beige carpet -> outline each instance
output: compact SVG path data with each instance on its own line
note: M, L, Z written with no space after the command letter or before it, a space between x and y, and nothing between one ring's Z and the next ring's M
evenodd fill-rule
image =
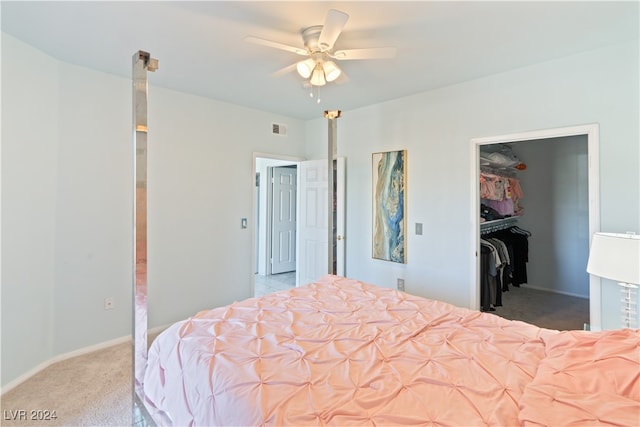
M8 392L2 395L1 407L2 413L1 426L132 426L132 344L128 342L56 363L50 366ZM31 420L31 411L55 411L56 419L48 420ZM21 411L26 411L26 420L10 419L16 416L20 419Z
M561 330L583 330L585 323L589 324L589 299L580 298L528 288L526 284L520 287L510 287L510 291L502 293L503 306L499 307L492 313L508 319L524 321L545 328Z
M42 371L4 395L1 402L2 415L1 426L132 426L132 393L131 389L132 351L130 343L124 343L102 350L56 363ZM584 323L588 322L588 300L533 290L521 287L503 294L505 304L492 313L511 319L522 320L552 329L582 329ZM57 419L48 421L18 420L5 419L23 409L29 419L30 410L43 410L56 411Z

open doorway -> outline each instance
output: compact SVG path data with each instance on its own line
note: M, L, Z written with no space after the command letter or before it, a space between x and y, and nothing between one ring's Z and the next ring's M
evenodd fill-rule
M297 166L299 159L281 156L264 154L254 156L254 166L256 179L254 197L255 216L254 227L254 253L255 261L254 284L254 295L258 296L295 286L296 262L296 243L297 223L296 219L297 203Z
M334 254L332 272L339 275L345 275L345 198L346 178L345 171L346 163L344 158L338 158L333 163L334 182L333 203L329 203L328 179L329 169L327 160L305 160L291 157L259 153L253 153L253 175L256 179L253 192L253 208L255 219L252 223L252 285L256 296L297 285L309 283L328 273L329 232L328 221L329 214L333 216ZM272 242L268 241L271 235L268 219L270 197L266 194L270 184L270 172L277 168L293 168L297 171L295 242L295 270L275 275L268 256L271 250ZM279 280L268 286L262 286L263 281Z
M473 240L476 249L474 259L475 285L471 292L471 308L480 308L482 298L481 294L482 274L481 261L482 249L481 244L483 228L478 210L482 202L477 179L481 172L481 149L498 144L509 146L520 152L524 151L529 158L538 157L535 165L537 177L529 180L530 195L544 201L530 201L539 204L530 213L524 203L524 216L517 220L525 229L533 227L538 230L530 230L536 240L532 248L536 250L537 261L532 259L529 266L539 283L532 282L532 287L564 295L582 295L588 299L588 320L583 326L595 330L600 330L600 280L586 275L586 260L572 260L578 251L584 259L588 253L590 238L599 228L598 153L598 125L581 126L538 131L502 136L472 139L472 169L476 172L473 176L474 194L475 199L472 208ZM544 168L545 174L551 175L554 169L565 172L563 168L570 168L570 163L559 164L561 153L572 153L569 161L575 163L574 168L582 174L568 187L566 182L551 182L546 188L550 195L537 187L543 185L535 179L549 179L539 172ZM576 204L575 211L584 210L583 214L570 218L562 217L569 196L583 197L580 203ZM584 288L571 288L569 277L564 270L572 262L574 275L583 282ZM559 230L582 222L580 230L572 235L569 230ZM562 265L548 257L554 253L565 257ZM564 192L562 203L557 202L558 194ZM536 183L536 189L531 188L531 182ZM539 271L550 265L549 271ZM543 159L548 154L546 165ZM551 273L555 279L548 279Z

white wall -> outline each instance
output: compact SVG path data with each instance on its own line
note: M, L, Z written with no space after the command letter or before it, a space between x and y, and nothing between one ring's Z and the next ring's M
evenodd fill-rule
M472 194L470 163L472 152L470 140L474 138L593 123L600 123L600 163L601 229L613 232L640 231L640 201L639 64L638 42L634 41L524 68L428 92L343 113L338 123L338 154L347 159L347 275L384 286L395 287L397 277L404 277L407 291L464 306L469 306L470 289L474 284L474 258L470 218ZM408 224L407 249L408 263L401 265L371 259L371 152L408 149L407 216ZM614 285L604 282L602 328L618 328L617 291ZM307 123L308 155L324 156L312 147L326 140L325 123L322 119ZM424 223L424 235L418 236L413 233L416 222Z
M252 199L255 188L253 153L258 152L302 156L304 151L304 125L300 121L167 90L151 87L149 98L149 121L148 248L149 321L151 327L163 325L188 316L200 310L225 304L252 296L251 280L253 275L251 229L241 229L240 222L244 216L253 225ZM287 138L270 134L273 121L287 124Z
M53 354L57 355L128 333L131 322L127 315L131 307L132 213L132 142L130 98L131 92L130 85L125 79L60 62L58 106L48 114L57 114L60 123L58 134L48 136L49 140L57 140L58 174L56 182L56 214L54 248L55 263L53 313ZM114 310L104 310L104 300L107 296L114 298Z
M133 188L132 165L131 80L60 62L7 35L2 33L2 386L41 364L61 354L125 336L131 333ZM300 156L304 155L304 124L297 120L154 87L150 73L149 106L149 170L148 203L150 327L164 325L202 309L225 304L251 296L251 229L240 229L240 218L245 217L252 223L251 201L254 190L253 151ZM286 123L288 137L271 135L271 122ZM115 310L105 311L103 307L105 296L115 297Z
M59 67L56 61L3 34L2 41L2 215L2 286L1 327L2 347L0 372L3 384L52 357L53 329L52 325L55 276L55 261L58 160L58 139L50 137L58 133L59 119L54 113L57 109Z

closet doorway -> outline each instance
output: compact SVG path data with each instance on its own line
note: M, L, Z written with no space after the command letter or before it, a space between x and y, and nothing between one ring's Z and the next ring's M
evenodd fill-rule
M515 224L531 232L528 268L530 275L525 287L547 291L551 295L562 294L589 299L589 327L593 330L600 330L600 279L587 274L585 270L591 234L599 230L598 125L589 125L545 130L475 139L471 140L474 202L472 208L472 239L475 249L472 269L475 273L474 285L470 295L471 307L477 309L481 307L481 234L486 227L481 226L479 211L481 200L478 182L481 170L481 151L495 149L497 144L510 147L517 156L527 165L527 169L518 174L524 194L523 202L524 214Z

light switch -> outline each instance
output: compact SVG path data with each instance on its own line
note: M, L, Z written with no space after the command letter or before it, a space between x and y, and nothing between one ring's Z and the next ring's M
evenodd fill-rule
M242 229L246 229L247 227L247 218L241 218L241 227Z
M422 235L423 233L423 224L421 223L416 223L415 226L415 231L416 235Z

